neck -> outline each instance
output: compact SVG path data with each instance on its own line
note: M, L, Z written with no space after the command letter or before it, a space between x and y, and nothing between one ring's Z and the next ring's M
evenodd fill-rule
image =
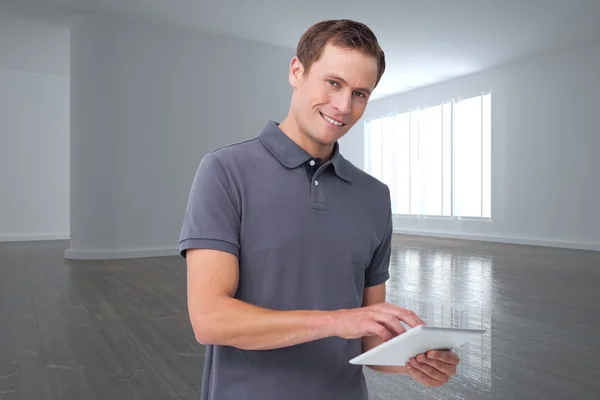
M288 116L279 124L279 128L294 142L314 158L318 158L325 162L331 158L334 145L326 145L319 143L303 131L296 119L292 114L288 114Z

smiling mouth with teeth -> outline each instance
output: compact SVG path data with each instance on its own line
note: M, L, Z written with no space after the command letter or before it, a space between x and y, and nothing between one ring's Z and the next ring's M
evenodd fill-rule
M335 120L327 116L321 112L320 113L320 114L326 121L335 126L340 127L344 126L345 124Z

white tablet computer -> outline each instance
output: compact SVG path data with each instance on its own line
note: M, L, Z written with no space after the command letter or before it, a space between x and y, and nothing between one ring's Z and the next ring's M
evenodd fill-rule
M481 336L486 330L474 329L432 327L420 325L420 326L413 328L350 360L350 364L363 365L403 366L413 357L427 352L431 350L453 350L472 340Z

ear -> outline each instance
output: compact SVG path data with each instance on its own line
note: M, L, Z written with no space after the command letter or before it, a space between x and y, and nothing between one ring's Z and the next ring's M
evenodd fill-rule
M304 72L304 68L300 61L297 57L294 57L290 64L289 75L289 79L290 85L294 88L296 88L300 81L302 77Z

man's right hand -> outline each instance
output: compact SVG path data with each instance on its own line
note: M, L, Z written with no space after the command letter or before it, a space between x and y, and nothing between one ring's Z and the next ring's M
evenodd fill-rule
M385 302L369 306L353 309L335 311L333 314L335 330L335 335L347 339L355 339L367 336L378 336L381 340L386 341L406 331L401 322L403 322L412 328L425 324L413 311Z

